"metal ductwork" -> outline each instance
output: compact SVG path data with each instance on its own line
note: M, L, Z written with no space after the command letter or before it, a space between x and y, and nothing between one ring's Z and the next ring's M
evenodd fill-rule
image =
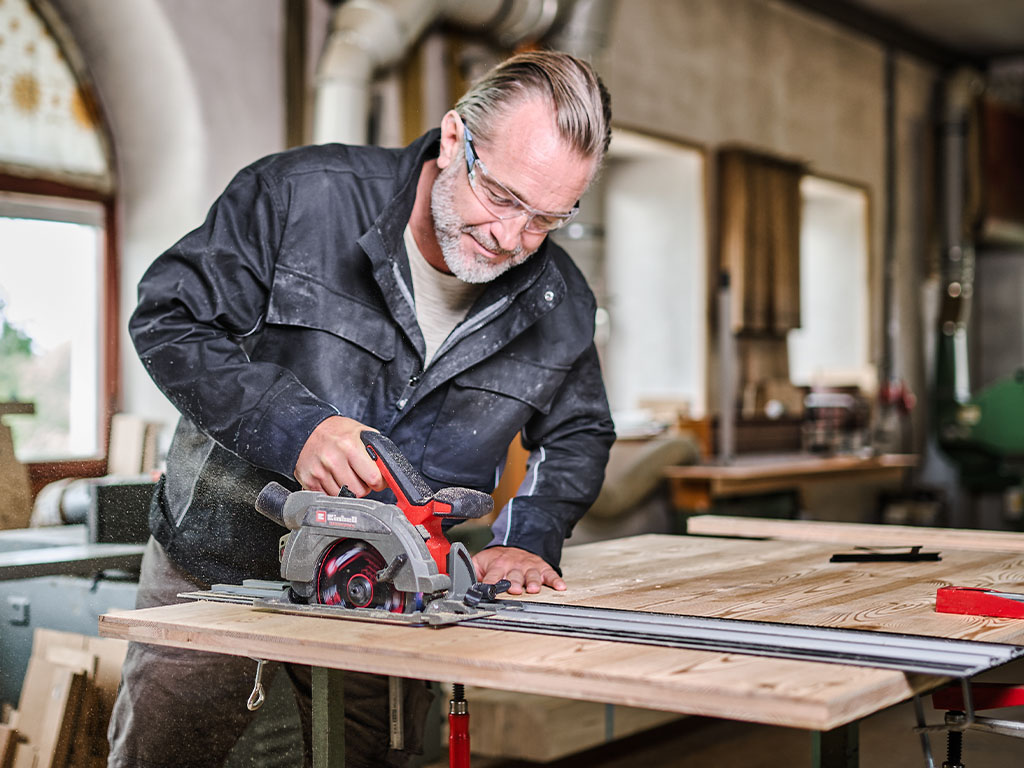
M442 20L457 26L486 33L504 47L541 39L556 27L558 32L551 42L556 47L584 56L590 55L603 45L611 6L608 0L427 0L349 0L336 7L326 43L317 67L312 139L314 143L339 142L364 145L369 139L370 92L375 72L400 62L410 47L433 22Z
M370 87L375 70L398 63L410 45L437 16L441 4L440 0L350 0L337 7L332 18L332 26L317 67L313 124L313 143L337 142L363 144L367 142Z

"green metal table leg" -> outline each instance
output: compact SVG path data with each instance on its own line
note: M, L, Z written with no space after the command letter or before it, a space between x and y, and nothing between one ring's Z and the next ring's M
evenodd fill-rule
M345 760L345 744L344 692L343 688L344 674L342 670L312 667L312 718L313 762L314 768L344 768Z
M812 768L859 768L859 725L855 722L829 731L815 731L812 735Z

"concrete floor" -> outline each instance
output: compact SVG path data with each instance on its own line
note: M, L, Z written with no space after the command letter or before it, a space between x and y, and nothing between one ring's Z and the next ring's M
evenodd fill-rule
M811 734L798 730L693 717L546 765L550 768L635 768L639 766L663 768L692 768L699 765L715 768L812 768ZM919 738L912 730L916 723L912 705L907 703L866 719L860 723L860 766L867 768L912 768L925 765ZM1005 768L1024 765L1024 740L979 733L970 733L966 735L963 757L964 768ZM473 768L527 768L535 763L474 757ZM945 737L931 736L932 752L936 766L941 766L945 756ZM1005 711L986 715L1021 719L1021 712ZM929 723L941 722L941 714L925 707ZM444 768L448 765L446 753L441 760L428 768Z

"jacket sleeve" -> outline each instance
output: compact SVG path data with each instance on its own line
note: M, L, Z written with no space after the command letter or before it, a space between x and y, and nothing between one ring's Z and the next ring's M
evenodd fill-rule
M250 361L243 344L246 337L256 333L263 324L279 244L283 233L284 210L253 166L239 173L211 209L205 222L159 257L146 272L138 287L138 305L128 327L139 357L156 384L185 417L220 444L255 465L291 476L300 450L315 426L338 410L314 396L290 371L271 363Z
M603 481L610 448L615 436L595 347L592 343L574 364L547 414L537 414L522 431L523 444L530 452L526 475L516 495L501 511L492 528L494 536L489 546L497 545L518 547L538 555L558 569L563 542L571 533L572 528L597 498Z

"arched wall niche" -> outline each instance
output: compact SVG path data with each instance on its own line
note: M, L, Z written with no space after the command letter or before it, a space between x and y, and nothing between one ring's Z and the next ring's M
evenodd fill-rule
M205 143L198 96L184 52L159 3L154 0L134 0L129 4L110 0L35 0L44 15L55 19L55 26L62 26L80 55L80 61L96 90L96 97L111 134L118 190L118 237L120 242L119 289L121 363L121 410L149 414L173 423L174 411L152 384L135 356L124 328L134 306L137 281L154 257L194 225L206 201L201 199L205 161Z

